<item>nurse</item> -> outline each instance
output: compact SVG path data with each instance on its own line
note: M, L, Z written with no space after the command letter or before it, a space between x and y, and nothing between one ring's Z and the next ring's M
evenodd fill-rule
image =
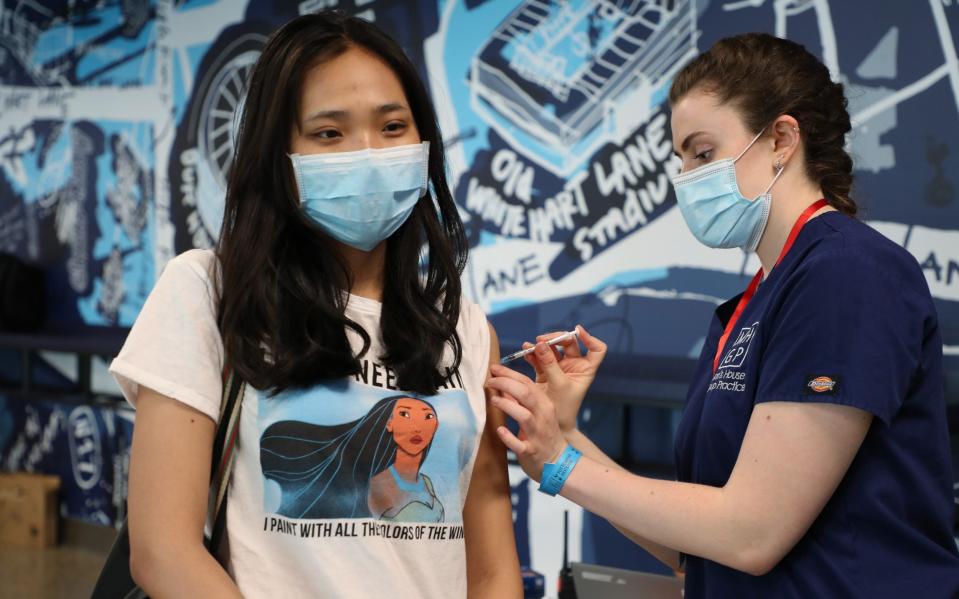
M832 81L826 67L800 45L764 34L748 34L722 40L679 72L670 91L672 140L684 167L674 183L678 205L694 236L707 246L756 252L762 267L743 294L718 307L711 321L676 438L677 482L632 475L614 463L576 429L576 413L607 347L580 327L585 354L574 339L554 353L540 339L528 359L538 372L536 382L499 364L493 367L494 404L520 423L519 438L502 426L497 432L544 492L562 495L605 518L663 562L686 573L686 597L959 597L959 554L949 525L953 516L952 477L943 398L942 345L936 313L920 267L910 254L855 218L856 206L850 196L852 162L844 148L850 122L842 85Z

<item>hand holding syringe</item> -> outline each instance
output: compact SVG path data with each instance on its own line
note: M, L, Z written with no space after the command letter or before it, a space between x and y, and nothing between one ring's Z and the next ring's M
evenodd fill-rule
M590 385L593 381L597 371L607 352L607 344L592 335L581 325L577 325L573 331L565 332L557 331L536 336L536 345L524 344L522 350L507 356L500 361L504 364L522 357L536 370L535 383L545 391L556 407L556 414L562 431L567 432L576 429L577 415ZM507 366L492 366L491 373L493 379L505 377L521 381L527 379L522 373L512 370ZM544 346L551 351L536 353L535 348Z
M547 341L545 345L554 346L570 339L578 337L578 330L572 330ZM523 357L535 351L535 346L534 346L513 353L506 356L501 359L501 364L506 364L510 362Z

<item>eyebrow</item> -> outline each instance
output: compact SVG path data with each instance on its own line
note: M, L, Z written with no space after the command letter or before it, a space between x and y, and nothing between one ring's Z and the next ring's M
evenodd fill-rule
M689 146L696 137L706 134L706 131L696 131L686 136L681 145L680 148L682 151L686 151ZM673 153L678 156L681 154L674 149Z
M412 410L412 406L404 404L397 404L398 409L399 408L408 409ZM434 412L433 408L427 407L422 407L421 410L423 411L430 412Z
M304 120L305 123L312 121L321 119L340 120L345 120L350 114L349 110L339 109L334 109L330 110L321 110L311 115ZM386 114L399 111L407 111L410 109L402 103L392 102L377 106L373 111L375 114Z

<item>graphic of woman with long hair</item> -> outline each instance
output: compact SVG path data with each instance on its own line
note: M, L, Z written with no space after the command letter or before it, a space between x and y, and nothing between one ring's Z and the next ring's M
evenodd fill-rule
M274 423L265 430L260 441L260 458L263 475L279 483L282 494L278 514L292 518L320 519L381 517L392 520L440 522L444 517L443 507L433 491L432 482L418 470L426 458L438 425L435 409L426 401L404 395L396 395L379 400L363 418L347 423L327 426L291 420Z
M427 401L405 397L394 403L392 415L386 427L396 446L394 461L389 467L375 475L370 481L368 504L371 514L384 520L415 522L443 522L445 515L444 508L436 496L430 478L420 471L439 424L434 409Z

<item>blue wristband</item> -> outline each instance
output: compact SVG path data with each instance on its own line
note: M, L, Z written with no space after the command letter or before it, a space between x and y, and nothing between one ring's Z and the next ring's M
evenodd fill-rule
M581 453L571 445L567 445L565 449L558 459L556 463L544 463L540 486L538 490L549 495L554 496L559 493L573 468L581 457Z

